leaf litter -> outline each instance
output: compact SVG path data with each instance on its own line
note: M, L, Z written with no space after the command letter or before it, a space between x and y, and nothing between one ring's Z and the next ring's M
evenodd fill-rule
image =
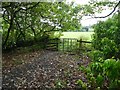
M40 50L42 51L33 52L25 54L22 54L6 55L7 56L6 58L4 54L3 57L3 84L2 82L3 88L40 88L55 88L56 86L56 82L58 79L62 81L66 82L66 88L76 88L76 81L79 79L86 81L84 73L78 70L78 61L79 63L79 64L87 66L86 65L91 61L87 58L82 58L82 61L81 58L77 55L71 55L67 53L66 54L61 52L56 51ZM22 63L17 64L13 61L16 60L22 60Z

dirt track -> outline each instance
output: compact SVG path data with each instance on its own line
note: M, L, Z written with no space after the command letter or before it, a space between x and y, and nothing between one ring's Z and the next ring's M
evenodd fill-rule
M85 57L84 60L80 60L80 57L76 55L64 54L63 54L59 52L53 51L49 51L45 50L45 51L41 53L38 57L31 61L21 65L14 67L9 68L3 67L3 80L2 85L3 83L3 88L7 88L5 89L12 88L46 88L55 88L56 86L56 81L60 80L62 81L66 81L66 87L71 88L75 88L76 86L75 84L76 80L81 79L84 81L85 81L85 79L84 74L77 70L76 68L78 68L78 62L82 64L83 64L87 65L88 63L87 59Z

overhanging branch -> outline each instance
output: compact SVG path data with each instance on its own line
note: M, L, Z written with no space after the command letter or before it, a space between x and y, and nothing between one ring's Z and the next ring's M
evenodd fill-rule
M120 3L120 0L115 6L113 10L112 9L112 13L111 11L108 15L99 17L92 17L95 18L105 18L113 14Z
M3 13L2 18L3 16L4 21L5 21L10 24L9 19L9 13L8 15L8 17L7 15L8 19L5 18L5 13L7 12L8 13L7 8Z
M25 10L26 11L35 7L39 4L39 2L34 5L30 7L25 9L21 8L19 8L16 12L15 10L15 14L21 10Z

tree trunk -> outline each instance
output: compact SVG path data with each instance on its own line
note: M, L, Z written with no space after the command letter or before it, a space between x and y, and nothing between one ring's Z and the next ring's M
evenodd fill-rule
M5 48L5 46L8 40L11 29L12 29L13 21L13 19L15 18L11 17L10 24L10 26L9 26L6 38L3 44L3 48Z

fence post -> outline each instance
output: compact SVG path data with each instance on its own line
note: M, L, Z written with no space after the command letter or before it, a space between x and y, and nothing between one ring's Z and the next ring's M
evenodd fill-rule
M71 52L72 50L72 40L71 38L70 48L71 46Z
M68 53L69 51L69 41L70 39L68 37L67 48Z
M56 49L58 52L58 48L59 40L60 39L56 38Z
M79 44L79 54L82 47L82 39L80 39Z
M64 51L64 37L63 39L63 53Z

